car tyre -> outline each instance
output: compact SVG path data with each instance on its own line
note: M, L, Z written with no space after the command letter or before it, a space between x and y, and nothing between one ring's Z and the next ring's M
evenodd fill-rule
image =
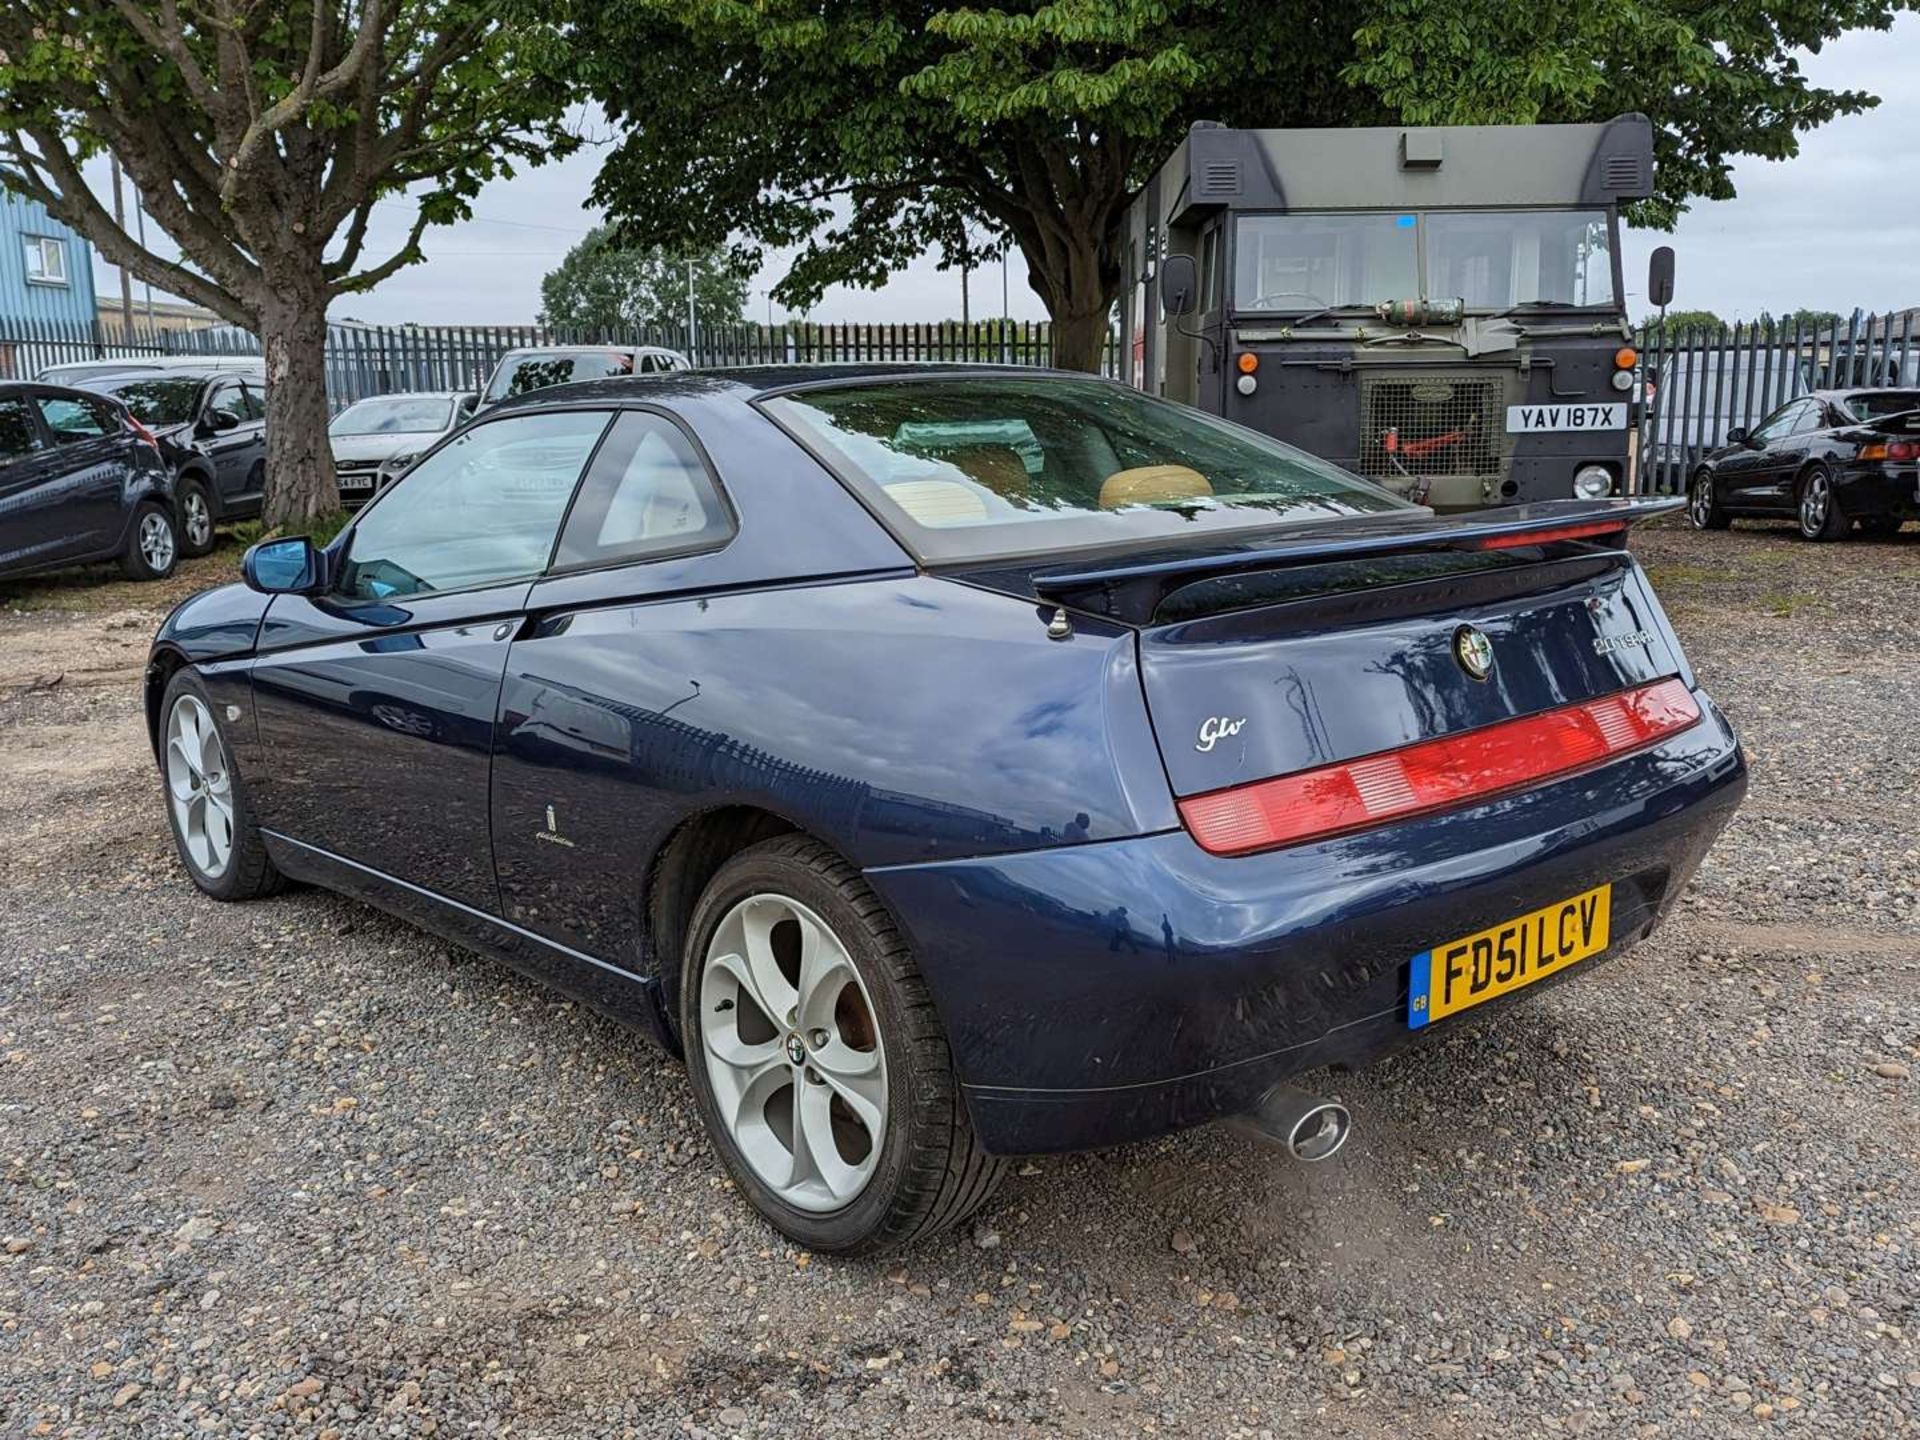
M142 501L136 508L120 561L123 573L134 580L159 580L171 575L179 557L179 537L176 522L169 508L155 501Z
M196 887L221 901L243 901L270 895L283 888L286 882L269 857L253 816L243 781L217 717L217 708L199 677L184 667L173 676L164 693L160 714L159 763L170 828L178 855Z
M195 558L211 553L215 543L214 514L210 493L204 481L196 476L181 476L176 486L176 504L181 551L186 557Z
M1796 518L1801 535L1810 541L1830 541L1840 539L1848 533L1851 523L1841 510L1834 492L1831 470L1822 464L1814 464L1803 473L1796 489Z
M1688 494L1688 516L1695 528L1702 530L1726 530L1731 522L1731 517L1722 507L1714 490L1711 471L1703 468L1694 477Z
M695 1099L710 1135L737 1187L776 1228L811 1251L846 1254L882 1254L962 1221L989 1198L1005 1167L979 1146L934 1005L907 945L879 900L847 863L810 837L787 835L752 846L726 862L708 885L690 917L682 967L679 1014Z

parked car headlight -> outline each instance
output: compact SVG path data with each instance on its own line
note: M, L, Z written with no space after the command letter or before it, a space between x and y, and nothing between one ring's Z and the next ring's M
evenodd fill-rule
M1606 467L1598 465L1587 465L1579 468L1574 475L1572 488L1574 497L1580 499L1596 499L1605 497L1612 491L1613 475Z
M396 478L412 465L417 456L413 452L390 457L381 464L379 471L382 482Z

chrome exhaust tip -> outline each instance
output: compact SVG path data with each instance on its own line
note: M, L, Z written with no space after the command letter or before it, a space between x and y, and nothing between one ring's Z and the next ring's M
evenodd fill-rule
M1232 1118L1235 1126L1284 1149L1295 1159L1305 1162L1317 1162L1331 1158L1345 1145L1351 1130L1351 1114L1341 1102L1326 1100L1282 1084L1267 1093L1250 1111Z

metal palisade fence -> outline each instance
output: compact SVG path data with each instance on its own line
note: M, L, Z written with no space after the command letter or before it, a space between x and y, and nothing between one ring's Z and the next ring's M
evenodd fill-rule
M698 366L724 366L800 362L938 361L1046 365L1053 363L1052 327L1048 323L993 320L895 324L750 324L701 328L690 340L684 327L584 330L537 326L329 326L326 350L326 382L330 404L337 409L371 395L423 390L478 390L507 351L534 346L616 344L661 346L689 355ZM119 328L0 319L0 378L32 379L50 366L74 362L123 359L133 363L156 356L225 356L260 353L256 337L231 325L189 331L135 326L129 336ZM1117 366L1117 335L1109 334L1102 366L1110 374Z
M1638 409L1639 489L1649 492L1681 494L1706 454L1725 443L1730 429L1751 430L1784 403L1814 390L1879 386L1920 386L1920 310L1877 315L1860 312L1841 322L1776 321L1681 327L1668 332L1652 326L1640 335L1642 378L1651 384L1652 397Z

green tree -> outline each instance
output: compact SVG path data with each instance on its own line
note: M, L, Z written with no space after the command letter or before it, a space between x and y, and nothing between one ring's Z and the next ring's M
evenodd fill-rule
M586 86L631 131L603 168L596 195L643 242L683 248L744 236L751 244L804 247L775 294L790 306L815 302L828 284L872 285L926 250L955 265L1016 244L1056 328L1061 362L1092 368L1122 277L1117 225L1134 190L1196 118L1263 127L1590 120L1637 109L1655 116L1661 193L1637 219L1666 223L1694 196L1727 196L1732 156L1791 156L1804 129L1875 103L1869 94L1810 86L1792 56L1856 26L1885 27L1906 0L1737 0L1651 0L1624 6L1613 0L1304 0L1297 4L1235 4L1220 0L1012 0L988 10L920 0L601 0L581 13L577 49Z
M659 247L629 247L621 244L613 227L601 226L592 230L541 282L542 323L574 329L608 331L642 327L685 326L688 306L688 261ZM703 329L740 323L748 294L747 269L725 248L709 247L692 259L692 285L697 323Z
M424 227L463 218L483 182L577 145L562 121L571 93L564 73L566 5L518 0L62 0L8 0L0 9L0 184L37 199L92 242L105 259L261 335L267 368L267 522L298 523L338 507L328 442L323 357L327 306L336 297L364 291L419 258ZM81 174L84 160L107 149L118 155L152 217L181 253L175 262L138 243L91 194ZM375 205L413 212L406 239L383 256L368 252Z
M1642 320L1641 327L1649 338L1658 335L1668 341L1675 340L1690 328L1697 330L1717 330L1728 325L1716 312L1702 309L1670 310L1665 314L1664 327L1657 313Z

